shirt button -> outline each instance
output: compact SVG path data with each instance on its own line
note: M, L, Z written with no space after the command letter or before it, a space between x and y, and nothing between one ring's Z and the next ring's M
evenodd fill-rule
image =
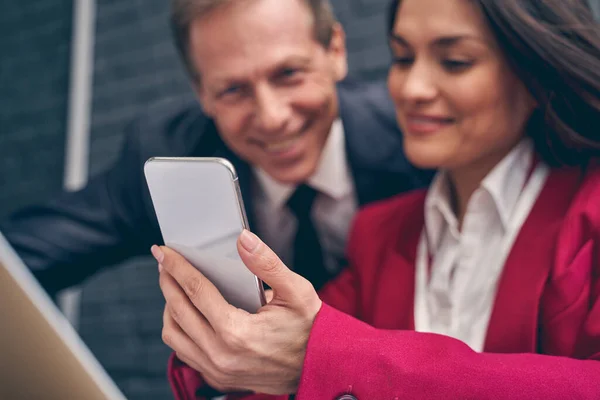
M345 394L345 395L340 396L335 399L337 400L359 400L354 396L349 394Z

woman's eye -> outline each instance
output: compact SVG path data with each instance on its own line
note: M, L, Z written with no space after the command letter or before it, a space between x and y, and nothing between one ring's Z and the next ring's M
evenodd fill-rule
M469 68L473 65L473 62L469 61L457 60L447 59L449 60L443 60L442 63L445 69L451 72L461 72Z
M398 66L404 67L409 66L413 63L413 58L411 57L394 57L393 59L393 63Z

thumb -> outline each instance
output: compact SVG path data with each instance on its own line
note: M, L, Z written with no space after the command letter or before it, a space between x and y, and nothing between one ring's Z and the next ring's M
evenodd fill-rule
M311 284L306 279L290 270L269 247L254 234L244 229L238 240L238 251L242 260L249 270L266 283L276 292L277 296L285 300L292 300L307 294L306 291L316 292Z

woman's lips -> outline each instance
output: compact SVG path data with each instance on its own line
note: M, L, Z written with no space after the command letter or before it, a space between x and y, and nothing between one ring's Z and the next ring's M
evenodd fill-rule
M406 128L409 134L433 134L446 127L453 123L455 121L451 118L438 116L418 115L409 115L406 119Z

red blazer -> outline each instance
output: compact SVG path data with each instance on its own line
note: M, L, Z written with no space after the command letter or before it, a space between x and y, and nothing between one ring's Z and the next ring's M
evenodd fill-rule
M575 168L552 171L539 197L513 245L500 280L483 352L478 354L458 340L440 335L414 332L413 309L416 247L424 221L424 191L415 192L369 206L358 214L348 246L350 267L320 292L324 304L317 316L310 336L300 384L296 400L334 399L347 392L359 399L499 399L600 399L600 168L594 165L585 172ZM170 364L169 376L178 400L196 399L196 390L203 384L200 376L173 357ZM251 395L248 399L283 399L287 396Z

